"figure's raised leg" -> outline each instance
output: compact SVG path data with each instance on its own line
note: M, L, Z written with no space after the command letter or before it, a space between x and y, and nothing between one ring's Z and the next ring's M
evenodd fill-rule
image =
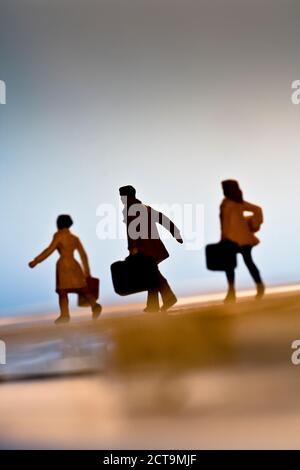
M260 273L256 265L253 260L252 255L252 247L250 246L244 246L246 247L242 247L241 252L242 255L245 263L256 285L257 290L256 299L261 299L264 295L265 291L265 287L263 281L262 281Z
M94 296L90 294L87 288L82 288L80 291L81 294L85 296L86 299L89 303L91 307L92 311L92 318L95 320L99 317L102 311L102 307L97 301Z
M163 304L161 308L161 311L165 312L166 311L176 304L177 300L177 299L168 282L164 276L159 272L159 277L160 285L159 289L163 302Z

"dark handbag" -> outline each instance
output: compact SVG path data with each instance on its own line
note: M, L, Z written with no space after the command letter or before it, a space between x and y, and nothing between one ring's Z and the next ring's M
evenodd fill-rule
M89 277L88 279L87 277L87 286L88 294L95 298L96 301L99 297L99 292L100 282L98 278ZM90 302L88 302L85 295L80 293L79 295L78 293L78 306L81 307L90 307Z
M237 244L228 240L223 240L216 244L211 244L206 246L206 265L208 270L215 271L226 271L231 269L235 269L237 265Z
M159 274L157 264L154 258L139 253L137 254L128 256L125 260L116 262L111 265L111 272L114 289L117 294L124 296L150 290L151 289L157 289L159 286Z

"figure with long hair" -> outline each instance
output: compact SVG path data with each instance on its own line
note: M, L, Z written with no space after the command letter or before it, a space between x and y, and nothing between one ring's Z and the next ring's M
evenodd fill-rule
M260 242L254 233L259 230L263 220L263 213L260 207L251 203L244 201L242 192L237 181L233 180L224 180L222 185L224 196L220 209L221 233L222 240L229 240L235 243L237 253L241 254L248 269L256 285L257 291L256 298L261 300L266 290L259 271L252 258L252 249ZM234 269L228 269L226 273L228 284L228 292L224 302L234 302L236 299L235 282L235 273ZM246 213L251 213L251 216L246 216Z

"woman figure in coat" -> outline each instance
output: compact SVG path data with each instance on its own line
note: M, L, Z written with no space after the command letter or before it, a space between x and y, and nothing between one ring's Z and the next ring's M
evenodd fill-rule
M263 222L263 213L260 207L244 201L242 192L237 181L233 180L227 180L222 182L224 197L220 208L221 230L221 236L222 240L229 240L235 243L237 252L242 254L245 263L257 287L257 293L256 298L261 300L265 291L265 287L261 278L260 273L252 258L252 249L259 243L259 239L255 235ZM235 274L234 269L228 269L226 273L228 284L228 292L224 302L234 302L236 299L235 284ZM253 214L246 217L245 212Z
M89 292L87 286L87 278L91 277L88 259L87 255L78 237L71 233L70 228L74 223L69 215L60 215L57 219L57 231L54 235L51 244L41 253L28 264L32 269L51 255L56 249L60 256L57 262L56 269L56 291L59 297L60 315L54 323L61 323L68 322L70 318L68 296L69 292L83 295L91 305L93 315L93 319L98 319L102 309L101 305L97 303L95 298ZM78 251L81 261L82 267L74 257L74 251Z

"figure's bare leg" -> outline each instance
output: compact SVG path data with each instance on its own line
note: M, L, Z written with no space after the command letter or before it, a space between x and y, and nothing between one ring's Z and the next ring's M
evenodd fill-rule
M91 307L92 311L92 316L94 320L98 318L100 315L102 311L102 307L92 295L88 292L87 288L83 288L82 290L81 288L81 292L85 297L86 299L89 303Z
M60 313L61 311L60 317L58 317L55 321L56 324L61 323L65 323L69 321L70 320L69 305L68 294L64 292L60 292L59 295L59 299Z

